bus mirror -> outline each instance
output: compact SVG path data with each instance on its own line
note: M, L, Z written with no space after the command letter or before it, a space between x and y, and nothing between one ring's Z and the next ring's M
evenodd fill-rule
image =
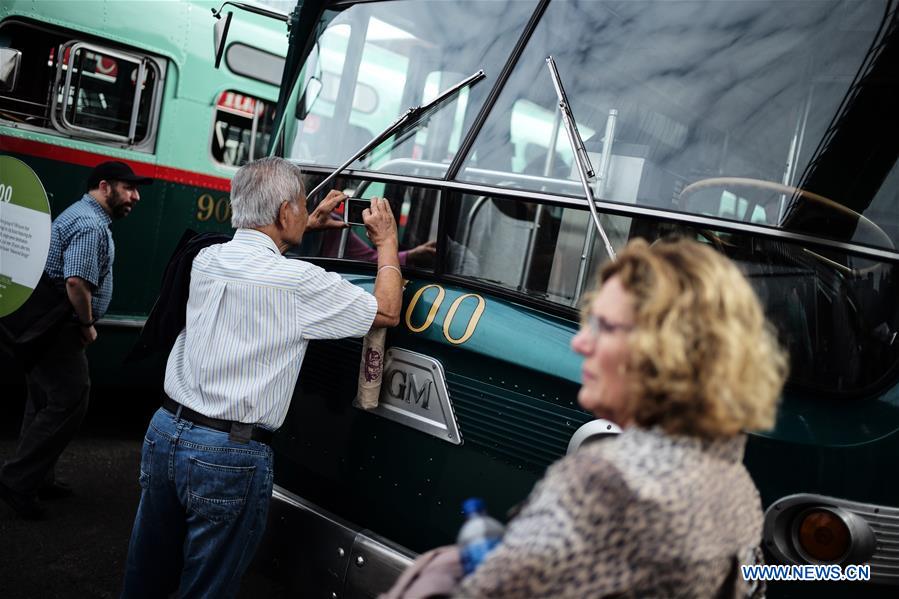
M297 103L296 116L297 120L304 120L308 115L313 105L321 92L323 85L321 81L317 76L309 79Z
M0 91L7 92L11 92L16 88L22 54L21 51L11 48L0 48Z
M229 11L224 20L219 17L214 26L214 40L215 62L215 68L219 69L226 45L227 37L233 13Z

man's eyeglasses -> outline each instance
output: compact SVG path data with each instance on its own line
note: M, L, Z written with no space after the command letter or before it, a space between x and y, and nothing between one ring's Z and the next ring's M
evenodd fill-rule
M628 333L633 331L635 327L633 324L619 323L613 323L600 316L590 313L586 313L582 319L582 327L587 329L594 340L605 335L612 335L618 332Z

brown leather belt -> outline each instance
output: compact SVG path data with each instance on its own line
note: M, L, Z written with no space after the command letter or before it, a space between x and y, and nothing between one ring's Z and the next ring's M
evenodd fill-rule
M270 445L275 432L255 425L208 417L182 405L163 393L162 407L173 415L202 426L216 430L229 433L229 439L241 443L246 443L251 439Z

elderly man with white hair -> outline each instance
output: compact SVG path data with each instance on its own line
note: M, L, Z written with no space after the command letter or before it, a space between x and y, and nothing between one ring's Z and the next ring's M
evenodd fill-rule
M375 198L363 214L367 232L378 253L378 270L373 295L312 264L282 256L289 247L299 243L306 230L345 226L329 215L347 196L334 190L308 215L300 168L285 160L271 156L243 166L232 180L232 225L237 229L232 241L200 250L192 264L185 328L181 331L167 360L163 406L152 418L143 444L140 472L141 497L130 542L122 597L165 597L176 591L180 597L233 597L264 532L273 479L272 452L269 441L286 416L309 340L360 337L373 328L395 326L399 321L402 291L396 224L387 200Z

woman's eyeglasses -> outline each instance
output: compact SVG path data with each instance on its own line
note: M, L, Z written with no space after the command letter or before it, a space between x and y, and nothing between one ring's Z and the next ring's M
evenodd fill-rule
M622 323L613 323L600 316L590 313L584 315L582 322L582 328L586 328L594 340L601 336L612 335L618 332L630 333L636 327L632 324Z

